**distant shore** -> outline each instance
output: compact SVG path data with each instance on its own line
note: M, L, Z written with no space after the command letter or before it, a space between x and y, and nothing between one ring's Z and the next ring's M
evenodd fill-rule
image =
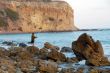
M48 31L36 32L33 33L51 33L54 32L52 33L63 32L72 32L85 31L101 31L106 30L110 30L110 29L78 29L80 30L67 31ZM16 32L18 31L10 32L2 32L1 30L0 34L28 34L33 32Z

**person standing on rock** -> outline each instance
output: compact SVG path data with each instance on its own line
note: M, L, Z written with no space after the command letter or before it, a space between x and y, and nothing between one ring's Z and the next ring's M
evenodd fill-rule
M33 34L35 33L32 33L31 40L31 42L29 43L33 44L34 47L35 38L38 38Z

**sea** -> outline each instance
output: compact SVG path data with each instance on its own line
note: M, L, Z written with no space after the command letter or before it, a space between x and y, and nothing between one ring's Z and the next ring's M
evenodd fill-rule
M106 55L110 55L110 30L95 30L93 31L82 31L66 32L56 32L40 33L35 33L36 38L37 37L35 41L35 45L40 48L41 48L43 47L45 42L48 42L56 46L59 46L60 48L65 47L70 47L72 46L72 42L78 39L78 38L81 34L86 33L91 36L92 36L92 37L95 41L99 40L101 43L104 49L105 56ZM31 33L27 33L29 34L0 34L0 44L1 48L2 46L6 48L10 47L9 46L3 45L2 42L7 41L12 41L18 43L24 43L29 45L31 45L27 43L31 41Z

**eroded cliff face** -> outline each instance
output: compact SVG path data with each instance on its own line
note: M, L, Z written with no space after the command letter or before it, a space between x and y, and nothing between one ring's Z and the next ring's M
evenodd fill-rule
M74 17L72 8L65 2L63 1L59 1L43 2L41 1L37 2L36 0L36 2L16 1L1 1L0 4L0 18L2 18L2 20L6 20L4 22L6 22L7 26L1 26L0 29L1 32L7 32L5 31L12 32L38 32L55 31L70 31L77 30L77 29L74 25ZM4 24L6 23L2 23Z

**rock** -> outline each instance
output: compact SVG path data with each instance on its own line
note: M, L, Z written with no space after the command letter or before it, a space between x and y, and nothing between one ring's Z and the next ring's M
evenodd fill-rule
M19 59L22 60L32 60L33 59L33 55L27 51L23 51L19 53L18 53L17 57L18 61Z
M16 71L16 73L23 73L20 68L17 68Z
M9 54L8 50L4 49L6 48L0 47L0 57L5 57L9 55Z
M48 53L49 53L48 49L44 48L42 48L41 50L40 48L39 54L39 58L42 59L47 60Z
M28 50L20 47L11 47L9 50L9 57L14 60L18 60L16 61L21 60L31 60L32 59L34 55L32 54L28 51L26 51Z
M110 73L110 69L106 70L99 70L99 73Z
M84 68L76 68L78 69L72 68L64 68L58 73L84 73L83 70L84 72Z
M64 54L59 52L55 50L52 50L52 51L48 53L48 59L51 59L55 61L55 62L58 61L65 62L66 60L66 58Z
M17 65L21 70L23 73L31 73L36 71L37 73L36 68L36 67L33 62L34 61L28 60L22 60L20 61L19 61Z
M105 69L107 68L91 68L87 71L90 73L110 73L110 68Z
M15 73L16 72L16 68L14 63L15 62L9 59L0 58L0 73Z
M88 72L91 73L98 73L100 72L96 69L92 69Z
M72 43L72 49L74 52L79 61L84 60L86 60L86 64L88 65L99 66L110 65L110 63L107 59L107 58L104 57L104 52L101 44L100 41L95 42L92 38L92 37L88 35L85 33L81 35L77 40Z
M57 63L48 61L42 60L40 60L39 63L39 67L40 73L57 73L58 69L58 67Z
M44 42L44 47L48 49L55 50L59 50L59 47L53 45L48 42L46 42L45 44Z
M2 44L10 46L17 46L17 44L12 41L5 41L3 42L2 43Z
M19 43L19 47L26 47L28 46L24 43Z
M78 59L75 57L71 58L67 58L67 62L71 63L75 63L78 62Z
M39 48L34 46L29 46L26 48L28 52L32 54L37 55L39 54Z
M73 52L72 48L68 47L62 47L60 52Z
M78 68L75 73L84 73L84 68Z
M74 71L76 70L73 68L64 68L58 73L76 73Z

